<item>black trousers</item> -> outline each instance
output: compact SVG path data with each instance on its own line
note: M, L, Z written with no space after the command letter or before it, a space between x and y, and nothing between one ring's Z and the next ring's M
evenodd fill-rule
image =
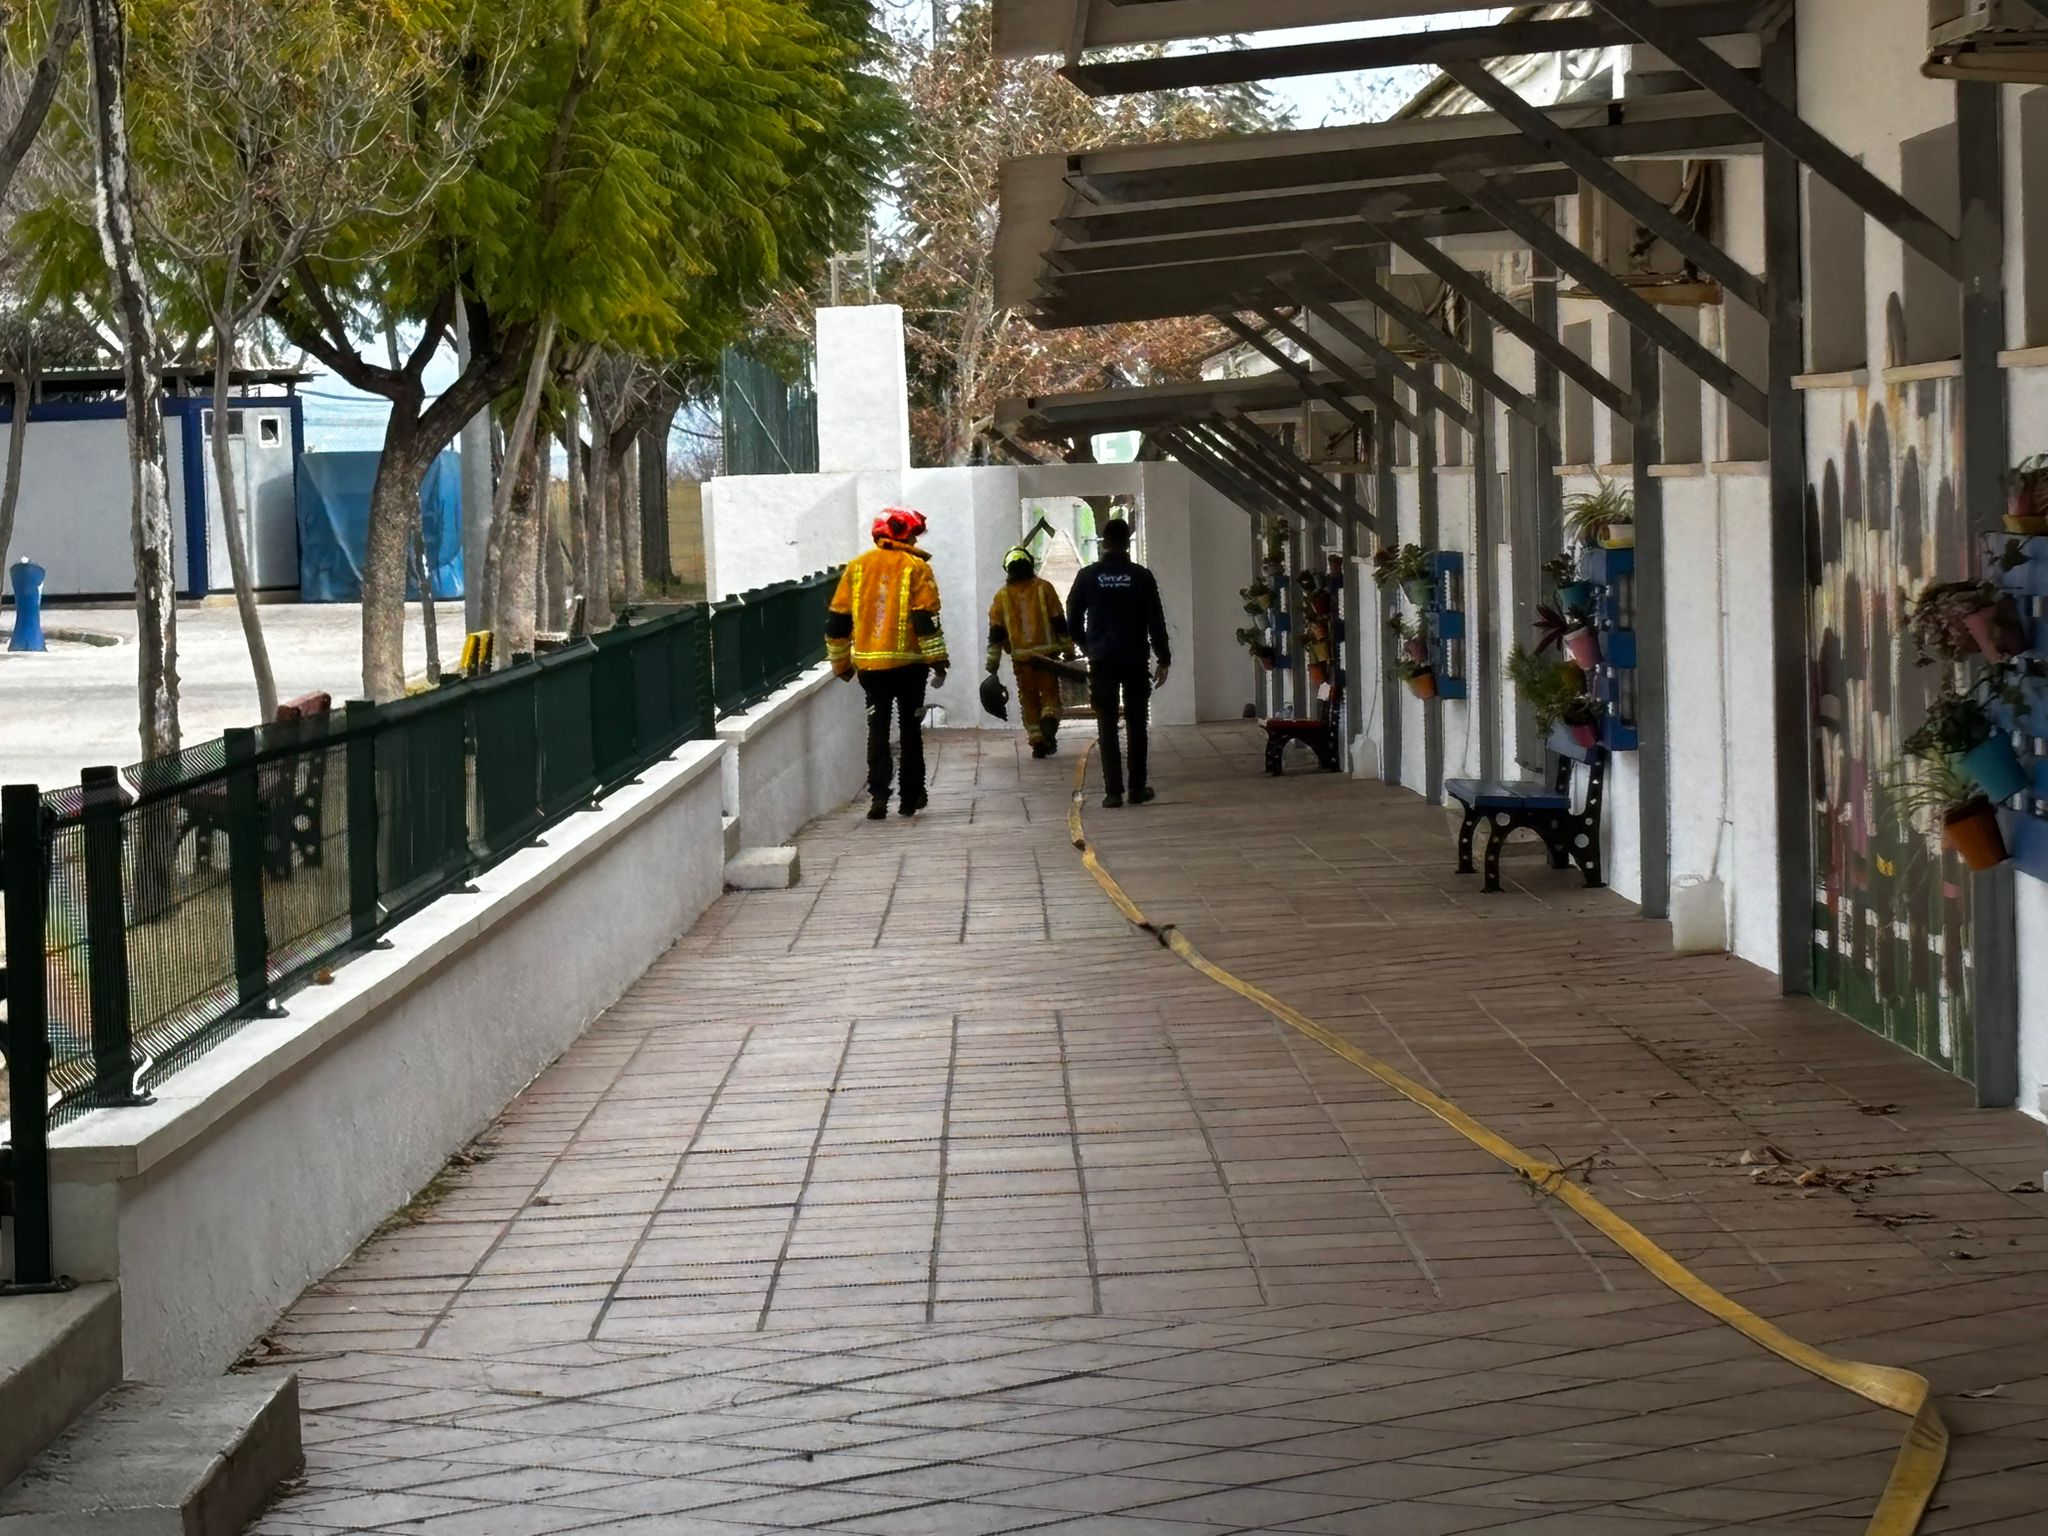
M1150 678L1145 669L1111 668L1098 663L1090 671L1090 699L1096 717L1105 788L1109 793L1122 794L1126 788L1125 759L1118 733L1120 716L1128 739L1128 784L1133 790L1148 786L1148 737Z
M886 801L891 787L893 764L890 743L891 715L896 715L901 742L902 794L906 801L922 803L926 789L926 771L920 722L929 675L929 667L918 664L895 668L861 671L858 676L867 700L869 787L873 799Z

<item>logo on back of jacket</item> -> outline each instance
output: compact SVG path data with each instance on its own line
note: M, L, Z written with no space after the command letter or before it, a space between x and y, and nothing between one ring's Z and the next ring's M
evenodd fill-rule
M1133 586L1133 575L1128 571L1118 571L1098 570L1096 577L1098 585L1105 588L1127 588Z

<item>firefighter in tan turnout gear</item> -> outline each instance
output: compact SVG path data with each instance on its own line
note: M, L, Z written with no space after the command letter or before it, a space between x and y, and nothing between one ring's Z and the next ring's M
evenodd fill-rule
M927 803L921 720L927 685L944 686L948 657L940 622L940 593L927 556L914 542L926 526L921 513L890 507L871 526L876 546L849 563L829 604L826 625L827 656L840 678L858 677L868 702L870 820L886 819L893 767L889 736L892 713L897 719L901 745L901 815L915 816Z
M1060 708L1058 674L1050 662L1070 656L1073 648L1064 611L1055 587L1037 575L1035 562L1028 549L1018 545L1005 555L1006 585L997 592L990 608L987 671L992 675L998 671L1002 652L1011 654L1020 716L1035 759L1054 756Z

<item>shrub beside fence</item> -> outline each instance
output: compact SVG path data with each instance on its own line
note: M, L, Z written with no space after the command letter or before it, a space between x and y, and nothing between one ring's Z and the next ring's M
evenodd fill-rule
M149 1091L299 984L691 740L712 736L717 715L755 703L823 659L823 612L837 572L749 593L714 610L696 604L506 668L387 704L356 703L224 737L128 770L88 769L79 787L46 794L9 786L0 837L7 915L6 1030L12 1125L4 1170L17 1212L17 1247L47 1247L47 1224L23 1185L46 1186L41 1125L95 1108L148 1102ZM18 1279L31 1279L36 1259L18 1250ZM22 963L41 934L44 964Z

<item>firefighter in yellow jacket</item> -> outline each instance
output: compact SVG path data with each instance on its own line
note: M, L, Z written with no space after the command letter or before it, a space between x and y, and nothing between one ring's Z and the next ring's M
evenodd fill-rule
M1055 755L1060 706L1058 674L1045 660L1072 655L1072 645L1061 601L1053 585L1036 574L1035 562L1029 550L1019 545L1005 554L1006 584L997 593L990 608L987 672L998 672L1000 655L1007 650L1012 658L1019 710L1034 759Z
M891 783L890 718L897 716L901 741L901 814L912 817L927 804L921 721L927 685L944 686L948 658L940 623L940 595L928 558L915 542L927 526L921 513L890 507L871 525L875 546L848 564L830 603L826 623L827 656L840 678L858 677L866 696L869 745L870 820L886 819Z

